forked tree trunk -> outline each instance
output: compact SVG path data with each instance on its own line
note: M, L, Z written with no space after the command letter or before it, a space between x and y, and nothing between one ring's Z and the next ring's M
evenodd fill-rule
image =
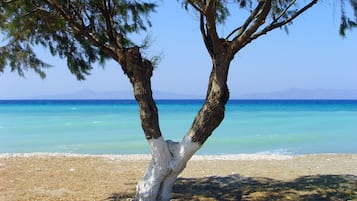
M225 106L229 97L228 89L226 84L229 64L230 60L224 59L217 59L218 62L214 62L210 78L205 102L196 117L190 129L181 142L165 141L161 134L158 121L158 113L157 108L152 96L151 83L151 79L153 68L151 62L141 57L140 51L138 47L134 47L119 53L118 57L122 68L129 78L134 88L134 95L139 105L141 122L147 140L150 145L152 155L152 159L142 180L137 183L136 196L134 200L147 201L168 201L171 196L172 187L178 176L186 166L187 162L212 133L215 128L220 124L224 117Z
M196 117L188 134L184 137L182 141L178 143L170 141L166 141L161 137L154 139L148 139L152 153L152 159L143 179L138 183L136 191L136 200L145 201L166 201L170 200L173 185L176 180L178 175L182 172L188 162L197 150L199 150L202 145L212 133L215 128L220 124L224 117L225 105L227 102L229 96L227 87L225 83L222 86L218 84L215 73L211 73L209 88L206 100L200 111Z
M166 141L161 137L148 139L152 154L152 159L143 179L138 183L136 191L136 196L135 200L146 201L166 201L170 200L173 185L176 181L177 177L183 170L186 166L186 164L212 133L215 128L220 124L224 117L225 106L228 100L229 94L226 82L226 71L217 71L217 65L212 72L210 78L207 96L205 102L194 121L191 128L181 142ZM226 64L224 68L229 68Z

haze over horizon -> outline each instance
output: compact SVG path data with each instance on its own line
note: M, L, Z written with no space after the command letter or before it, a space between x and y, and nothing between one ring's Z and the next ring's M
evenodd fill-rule
M268 99L266 100L279 99L293 100L302 99L311 99L315 100L319 99L326 100L357 100L357 90L343 90L315 89L311 90L292 88L294 89L290 89L279 91L268 92L239 94L231 94L230 99ZM28 96L8 97L0 95L0 100L59 100L75 100L77 99L82 100L89 99L87 100L124 99L130 99L134 100L132 91L93 91L88 89L63 94L45 94L34 96ZM169 92L153 90L153 94L155 99L204 99L204 94L180 94L173 92Z

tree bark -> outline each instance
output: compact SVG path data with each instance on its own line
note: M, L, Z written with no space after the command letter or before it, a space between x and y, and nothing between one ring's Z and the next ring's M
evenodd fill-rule
M139 47L135 46L136 47L129 48L119 52L118 54L118 58L123 70L127 75L133 87L134 92L134 96L139 106L140 115L142 127L144 131L147 140L156 139L161 137L161 132L159 127L158 112L156 104L152 96L151 81L152 74L153 70L153 64L148 60L142 58Z
M225 110L225 106L228 101L229 97L229 92L227 84L227 76L229 64L218 64L219 68L214 66L210 76L208 89L206 99L204 104L201 108L194 121L191 127L189 134L192 138L193 142L197 143L202 145L208 138L211 135L215 128L217 128L224 118Z
M214 64L210 77L206 100L194 121L191 128L181 142L166 141L161 137L148 140L152 151L152 159L143 179L138 183L135 200L146 201L166 201L170 200L173 185L179 175L186 166L186 164L212 133L214 129L218 127L224 117L225 107L229 97L229 92L226 84L229 64L229 62L218 63Z

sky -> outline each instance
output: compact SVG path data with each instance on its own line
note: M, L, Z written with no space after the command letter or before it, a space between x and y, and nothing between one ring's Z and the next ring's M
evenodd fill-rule
M340 16L339 9L328 1L323 1L295 20L293 25L289 27L289 35L278 29L254 41L239 52L231 64L228 84L232 97L242 94L253 93L267 93L295 88L304 89L310 89L357 90L357 64L356 60L357 46L357 30L348 33L345 39L338 34ZM159 91L198 96L203 98L206 90L211 66L211 62L200 35L198 17L192 12L185 11L177 1L160 1L157 11L151 16L153 27L148 31L152 39L151 47L144 53L149 56L161 55L161 61L155 70L152 80L153 89ZM0 98L27 98L50 95L74 93L78 91L87 90L98 92L131 91L131 85L118 64L112 61L107 61L104 67L96 66L86 81L77 81L67 68L65 61L50 55L48 50L38 47L36 51L40 58L54 66L46 71L47 76L44 81L36 74L31 71L25 73L25 78L20 77L15 73L7 71L0 75ZM240 26L238 16L233 16L225 26L219 27L218 32L223 35L227 35L233 28Z

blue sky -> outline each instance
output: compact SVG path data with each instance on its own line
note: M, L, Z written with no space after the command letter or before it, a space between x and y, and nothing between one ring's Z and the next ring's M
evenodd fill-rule
M347 33L347 37L343 38L338 35L339 19L339 9L323 0L322 2L297 19L289 29L288 36L284 31L276 30L254 41L238 53L232 63L229 78L229 85L232 96L248 93L270 92L294 88L311 89L342 89L357 90L357 63L355 59L357 48L357 30ZM207 85L211 64L200 35L198 18L195 14L186 12L176 1L164 1L152 16L153 28L149 31L152 38L152 47L145 52L148 56L162 55L162 59L155 71L152 80L154 90L184 94L194 94L204 97ZM26 73L26 78L21 78L17 74L7 71L0 76L0 98L26 98L47 95L71 93L82 90L90 90L99 92L116 91L131 91L131 86L121 70L119 65L114 62L107 62L104 68L97 66L87 80L79 82L70 73L66 66L66 62L50 55L46 49L37 48L38 56L55 66L48 70L46 79L42 80L34 73L30 71ZM241 26L238 22L236 26L233 21L218 29L221 34L228 34L232 27Z

